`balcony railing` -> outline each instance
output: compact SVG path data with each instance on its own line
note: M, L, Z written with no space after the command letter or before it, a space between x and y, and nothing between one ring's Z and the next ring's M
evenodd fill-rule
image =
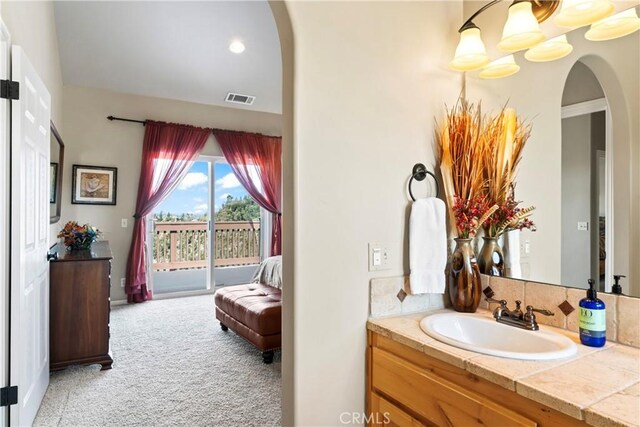
M154 225L152 254L154 271L206 268L208 264L208 222L156 222ZM260 221L235 221L233 222L216 222L214 227L215 231L214 250L215 267L239 266L256 264L260 263Z

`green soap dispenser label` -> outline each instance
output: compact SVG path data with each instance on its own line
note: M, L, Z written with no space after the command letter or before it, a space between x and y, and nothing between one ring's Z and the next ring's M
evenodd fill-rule
M581 307L579 310L579 329L594 332L606 332L606 310L593 310Z

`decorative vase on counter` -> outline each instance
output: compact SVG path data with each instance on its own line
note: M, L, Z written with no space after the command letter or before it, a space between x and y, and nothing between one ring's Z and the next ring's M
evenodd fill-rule
M498 241L498 237L483 237L484 243L482 248L479 253L477 261L480 273L493 276L504 276L504 257Z
M451 303L454 309L459 312L475 312L480 302L481 294L481 281L479 268L471 244L472 239L466 238L455 238L456 245L447 268L447 286Z

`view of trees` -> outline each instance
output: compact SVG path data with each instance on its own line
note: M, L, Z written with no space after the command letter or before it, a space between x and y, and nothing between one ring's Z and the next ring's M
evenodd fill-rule
M215 214L215 222L236 221L259 221L260 215L260 208L250 196L246 196L241 198L235 198L229 195L223 205ZM161 211L153 215L156 222L205 222L209 219L207 213L200 214L186 213L172 214L174 213Z
M219 211L215 213L215 222L234 221L247 221L251 220L258 221L260 217L260 208L250 196L246 196L242 198L236 199L229 195Z
M205 267L208 256L208 214L181 213L177 214L161 211L154 214L155 230L153 237L152 251L154 270L169 270L199 268ZM260 207L248 196L236 198L229 195L215 215L214 252L216 266L246 265L260 262ZM193 223L186 226L172 223Z
M185 213L177 214L173 214L170 212L164 213L162 210L158 213L154 213L153 218L155 222L204 222L208 221L208 213L200 214Z

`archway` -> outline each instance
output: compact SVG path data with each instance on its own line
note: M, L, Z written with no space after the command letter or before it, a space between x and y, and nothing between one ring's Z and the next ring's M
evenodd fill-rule
M279 35L281 45L283 89L282 98L282 138L283 148L282 152L283 178L283 233L282 237L283 251L283 273L282 342L282 425L295 425L294 406L294 319L295 283L295 211L294 207L295 197L295 168L294 157L295 147L293 123L294 89L294 39L292 25L286 5L283 1L269 0L270 4Z

